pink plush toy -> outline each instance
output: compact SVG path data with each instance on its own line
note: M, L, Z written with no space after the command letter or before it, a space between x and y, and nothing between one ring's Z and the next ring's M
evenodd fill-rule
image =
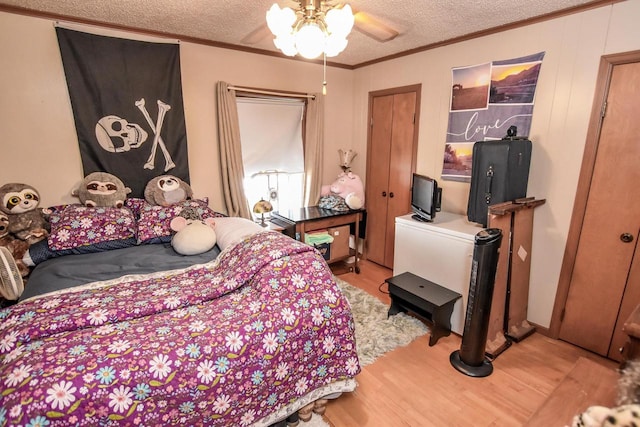
M338 176L337 180L330 185L323 185L321 191L321 196L337 195L343 198L350 209L361 209L364 205L364 201L365 201L363 184L359 176L350 172L346 173L342 172Z

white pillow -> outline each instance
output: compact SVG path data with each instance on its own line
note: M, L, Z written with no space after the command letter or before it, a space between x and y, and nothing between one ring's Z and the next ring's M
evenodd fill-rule
M239 217L215 217L215 231L217 239L217 243L221 250L237 242L250 235L266 230L258 224L248 219Z

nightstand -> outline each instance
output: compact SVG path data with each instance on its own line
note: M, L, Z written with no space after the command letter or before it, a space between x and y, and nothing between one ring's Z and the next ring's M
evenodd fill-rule
M267 226L263 228L266 230L271 231L284 232L285 228L272 222L268 221L266 221Z

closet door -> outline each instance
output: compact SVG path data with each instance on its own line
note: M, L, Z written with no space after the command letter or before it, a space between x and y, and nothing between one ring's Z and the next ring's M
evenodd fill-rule
M367 259L385 266L387 214L388 202L389 168L391 153L391 138L393 111L393 95L379 96L372 99L370 119L370 138L368 150L368 161L366 183L366 193L365 197L367 213L366 252Z
M366 200L367 217L366 252L367 259L392 269L395 233L395 217L410 213L410 197L411 175L415 168L415 157L417 146L417 126L415 122L419 106L420 85L370 93L369 113L370 125L367 158Z
M640 144L638 140L640 129L637 113L640 109L640 61L613 66L606 103L606 113L603 119L589 191L566 303L564 307L559 338L613 359L620 360L621 356L619 351L625 339L622 326L640 300L640 283L638 245L640 226L640 170L637 163L640 158Z

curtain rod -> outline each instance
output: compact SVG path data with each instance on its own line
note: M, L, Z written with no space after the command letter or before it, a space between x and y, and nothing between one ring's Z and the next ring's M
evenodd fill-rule
M315 99L315 95L305 94L300 94L281 92L268 91L264 90L246 88L242 87L234 86L228 86L228 90L235 90L243 92L260 94L277 96L302 98Z

